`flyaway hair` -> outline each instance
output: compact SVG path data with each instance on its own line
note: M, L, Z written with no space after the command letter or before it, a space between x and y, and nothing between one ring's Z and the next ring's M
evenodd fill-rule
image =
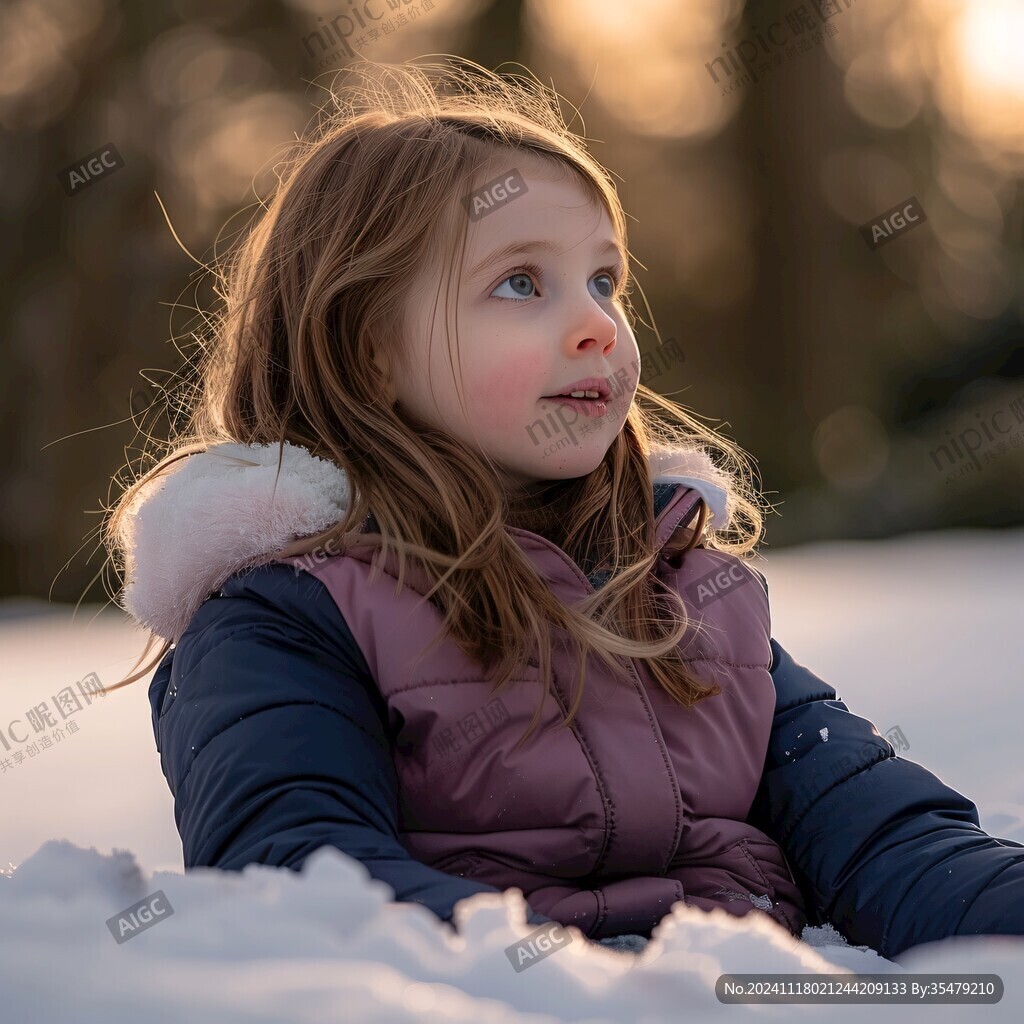
M678 560L695 544L752 557L763 526L762 501L743 451L685 409L642 385L599 467L584 477L549 482L530 498L506 490L487 454L415 419L387 399L391 369L403 364L404 314L408 285L427 265L447 268L446 308L452 324L468 229L462 199L506 169L528 159L556 176L570 175L608 213L624 253L627 223L612 180L562 118L557 96L531 77L498 75L457 57L441 65L356 63L317 128L293 147L278 170L278 183L215 273L222 306L207 318L192 370L175 407L185 413L183 426L145 459L103 523L109 561L131 582L140 508L178 461L221 444L275 445L278 471L287 443L339 468L345 493L318 494L322 517L295 517L285 543L265 555L280 557L368 542L399 555L398 588L411 557L432 582L429 596L445 617L439 640L448 635L493 678L498 692L520 664L533 659L549 679L551 644L558 641L578 648L580 670L566 726L580 704L590 654L623 673L623 658L643 658L664 691L686 707L721 692L695 679L680 655L689 626L683 602L650 571L657 560L651 483L660 459L695 459L705 466L728 496L721 516L702 506L697 523L670 553ZM577 607L565 607L544 585L506 526L535 531L558 545L586 571L609 570L609 581ZM109 689L133 682L155 667L172 644L167 638L150 664ZM280 530L266 536L271 547L280 543ZM153 632L139 663L160 637Z

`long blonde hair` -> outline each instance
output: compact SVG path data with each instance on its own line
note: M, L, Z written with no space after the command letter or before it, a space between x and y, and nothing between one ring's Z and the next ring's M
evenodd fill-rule
M675 403L640 384L622 429L599 466L585 477L549 482L528 503L503 488L488 458L384 402L391 367L402 359L402 315L408 282L438 256L447 268L460 267L467 237L459 199L480 186L480 172L500 156L513 161L525 151L568 171L607 210L625 252L626 224L613 182L560 116L557 96L532 78L495 74L469 61L451 57L446 65L390 65L361 61L348 70L363 74L368 84L332 94L337 108L288 156L273 195L217 276L224 305L200 345L194 401L184 429L173 436L150 469L125 488L103 526L109 560L123 570L130 531L127 519L138 493L177 461L220 442L296 444L339 465L349 477L351 501L342 520L319 535L300 538L279 553L281 557L369 542L399 557L398 586L402 587L407 557L416 559L432 585L427 595L445 615L436 643L448 636L503 687L532 655L549 681L553 630L579 651L575 697L562 725L568 726L579 708L590 651L617 673L625 673L624 658L643 658L659 685L685 708L722 691L694 677L679 648L689 626L683 601L650 572L657 558L649 461L652 446L703 449L728 482L729 523L724 529L708 529L704 505L686 543L670 552L677 559L697 544L742 556L754 550L763 526L760 497L744 452ZM575 607L566 607L547 587L505 526L534 530L560 545L579 565L611 569L609 581ZM152 670L172 645L169 640L144 668L108 689L129 684ZM140 664L159 637L151 634ZM538 726L542 705L523 739Z

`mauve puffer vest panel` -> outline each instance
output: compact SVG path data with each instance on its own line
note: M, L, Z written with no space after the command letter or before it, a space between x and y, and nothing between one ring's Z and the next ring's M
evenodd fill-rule
M745 821L761 779L775 706L767 596L756 573L734 556L697 547L686 553L679 569L662 556L656 565L659 578L679 592L697 629L684 640L683 657L701 682L716 682L723 692L686 709L663 692L640 660L631 658L628 681L614 676L592 657L579 710L570 728L558 727L571 703L577 668L562 636L553 636L553 681L538 728L518 750L512 750L533 719L542 691L538 663L532 658L499 693L454 642L435 643L443 618L434 604L423 600L426 579L411 561L406 564L406 587L396 595L397 563L393 555L371 581L370 547L357 547L312 566L300 558L283 560L310 571L325 584L359 645L387 703L400 796L399 837L414 858L437 869L503 888L518 887L535 910L594 939L629 932L648 934L676 902L740 915L760 911L798 936L807 920L801 895L778 844ZM554 593L570 605L594 589L580 568L557 546L532 532L509 529ZM657 520L660 545L695 513L700 494L680 484Z

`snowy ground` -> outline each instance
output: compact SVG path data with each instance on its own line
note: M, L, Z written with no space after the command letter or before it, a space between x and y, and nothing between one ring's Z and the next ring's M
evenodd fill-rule
M827 1011L854 1019L1020 1019L1024 998L1017 982L1024 959L1024 938L961 938L919 947L890 962L865 949L846 947L835 933L809 930L800 943L769 923L677 906L639 957L589 944L573 929L574 941L521 973L513 970L504 950L530 933L516 893L463 901L459 937L421 907L390 903L390 889L369 880L359 863L331 849L317 851L302 874L254 866L239 874L203 870L184 875L171 802L154 745L144 680L73 713L79 729L46 746L0 742L0 866L17 869L0 883L0 1021L208 1022L405 1021L702 1021L745 1012L763 1017L820 1016L823 1004L721 1004L714 986L725 973L979 973L999 975L1007 989L1000 1003L983 1007L885 1004L829 1006ZM978 803L982 826L992 834L1024 843L1024 778L1020 740L1022 625L1019 567L1024 563L1024 532L923 534L880 543L827 544L770 555L760 564L770 583L774 634L796 659L830 682L853 711L871 719L883 734L899 725L910 747L900 755L918 761ZM27 730L28 710L92 672L110 683L132 666L143 638L118 611L54 609L39 602L0 603L0 729ZM125 943L116 943L106 921L159 889L172 911Z

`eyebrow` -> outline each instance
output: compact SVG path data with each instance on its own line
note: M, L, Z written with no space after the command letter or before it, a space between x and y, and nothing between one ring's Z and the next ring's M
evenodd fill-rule
M555 243L544 240L534 240L511 243L493 252L478 263L469 274L470 278L474 278L495 265L499 265L514 257L538 251L551 255L555 254L559 248ZM594 251L598 255L610 253L618 256L624 267L626 262L623 252L617 243L612 240L607 240Z

